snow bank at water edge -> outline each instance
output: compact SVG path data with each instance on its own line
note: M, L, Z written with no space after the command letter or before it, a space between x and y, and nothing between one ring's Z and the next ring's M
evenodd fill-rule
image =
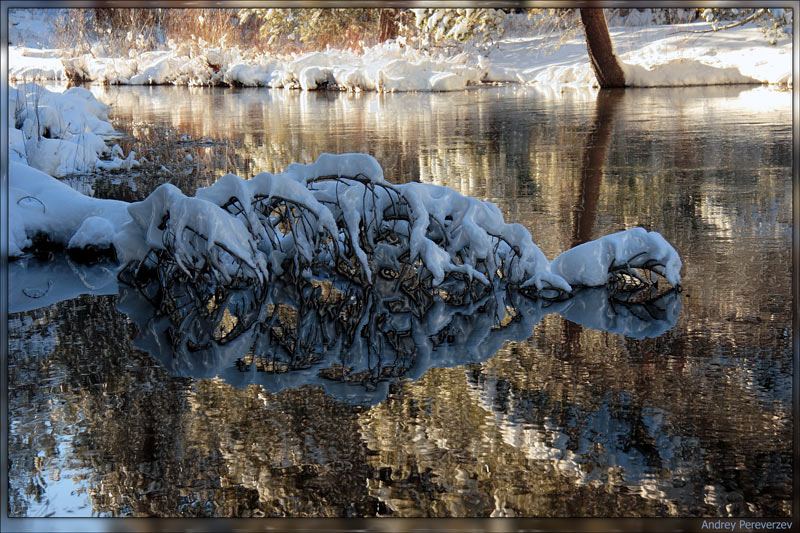
M139 165L134 153L129 153L127 158L121 159L122 152L119 146L109 147L105 140L117 135L108 119L109 107L97 100L91 92L83 88L73 87L62 93L52 92L34 83L24 83L15 88L9 88L9 156L11 160L29 165L51 176L60 177L78 173L88 172L96 168L115 170ZM101 160L100 156L112 156L107 160Z
M402 46L395 42L382 45L368 50L362 55L344 51L311 52L292 59L280 59L266 55L255 56L236 47L230 49L212 48L193 52L181 46L165 51L145 52L131 58L97 58L89 54L63 59L63 68L69 78L103 83L133 85L164 84L209 86L217 85L252 86L309 90L334 87L345 90L379 90L384 92L407 91L443 91L462 90L468 85L478 85L487 73L481 56L460 54L455 56L437 57ZM31 73L29 69L12 67L11 79L22 79ZM47 68L41 67L35 74L41 77ZM49 67L55 72L54 64Z
M236 85L311 90L326 88L359 91L454 91L482 83L505 82L554 86L566 85L596 86L583 35L565 39L559 32L550 33L528 28L528 32L513 32L483 50L470 43L436 51L410 47L402 37L366 49L361 53L335 49L278 57L237 47L224 47L203 41L183 42L168 41L162 49L129 54L125 57L109 57L104 47L96 42L90 53L71 55L65 50L32 48L30 40L18 40L9 47L9 76L11 80L72 79L112 84ZM649 87L730 84L792 84L792 38L784 35L773 46L754 22L720 32L698 33L711 28L709 23L693 23L631 27L629 17L623 20L612 20L609 24L612 41L629 85Z
M109 248L115 233L130 219L127 210L129 204L122 201L92 198L84 195L39 170L12 160L9 165L9 203L10 209L9 224L9 257L18 257L24 255L23 250L33 245L33 239L46 236L51 242L70 248L83 248L89 246L100 248Z
M708 30L711 25L693 23L635 28L610 28L614 50L620 62L628 85L638 87L743 84L774 84L792 86L792 42L790 37L783 37L773 46L767 41L759 28L753 24L713 33L685 33ZM487 77L485 81L513 81L540 86L598 86L589 61L584 38L580 36L558 44L556 39L547 39L543 36L530 36L500 41L490 52L486 60L494 77Z

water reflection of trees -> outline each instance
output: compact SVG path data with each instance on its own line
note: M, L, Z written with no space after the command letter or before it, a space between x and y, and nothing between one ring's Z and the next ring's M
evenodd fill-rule
M371 457L376 467L397 472L395 479L402 479L411 464L449 490L450 498L470 485L495 496L480 502L478 514L560 516L612 515L731 516L790 513L791 465L789 390L783 389L784 405L765 407L760 388L734 385L725 372L708 372L711 361L685 363L714 344L703 338L684 339L678 334L624 346L598 332L587 332L581 359L563 358L565 348L558 341L560 323L545 319L530 341L506 348L488 362L470 366L465 375L438 369L367 413L371 435L366 442L384 442L380 456ZM411 499L408 488L395 488L390 481L372 483L372 493L387 496L390 508L405 509ZM415 432L405 431L400 420L409 410L417 420ZM482 438L460 438L474 426ZM780 371L785 386L791 382L786 368ZM656 352L651 343L668 344ZM448 397L434 394L436 390L448 390ZM471 406L451 412L452 405ZM417 485L414 490L424 494L425 488Z
M271 393L258 384L237 388L219 379L192 380L171 376L164 366L131 345L132 327L114 308L114 297L85 297L24 314L15 335L42 343L42 357L25 356L26 340L12 352L10 404L14 425L10 450L13 511L18 514L52 468L67 459L98 514L146 516L327 516L604 515L781 515L789 512L791 468L790 409L775 403L782 380L790 382L787 368L773 370L770 385L765 360L752 367L732 358L748 347L718 347L705 331L687 336L684 331L645 341L628 341L600 332L585 331L579 358L566 359L555 314L544 318L529 341L510 344L491 359L453 368L433 368L415 382L399 381L390 387L387 400L369 408L340 402L315 385ZM69 453L46 441L62 433L73 435ZM772 364L778 363L790 344L786 339L773 345ZM45 328L49 316L60 317L57 338ZM726 372L708 371L715 364L728 364ZM768 333L771 326L762 323L756 329ZM718 356L697 356L717 349ZM43 376L51 386L40 387Z

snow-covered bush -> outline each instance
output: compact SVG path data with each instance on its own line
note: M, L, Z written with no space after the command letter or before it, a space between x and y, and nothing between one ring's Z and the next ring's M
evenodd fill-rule
M149 269L166 263L169 268L176 267L192 280L209 277L219 282L264 282L285 274L297 279L314 277L322 279L339 276L370 286L378 275L426 289L441 288L448 292L464 293L474 287L527 286L564 293L572 291L567 281L549 272L547 259L521 224L506 224L496 205L466 197L447 187L417 183L393 185L384 180L380 165L371 157L363 154L323 155L312 165L291 164L283 174L262 173L247 181L229 174L191 199L169 184L162 185L147 199L130 207L132 220L115 240L122 262L139 261Z
M688 23L694 20L698 17L697 9L691 8L640 8L636 9L620 8L615 9L607 9L605 13L609 27L616 26L643 26L656 24L660 25Z
M506 223L496 205L464 196L447 187L418 183L394 185L384 180L379 163L366 154L321 155L313 165L292 164L281 174L262 173L247 181L229 174L211 186L197 191L195 197L187 197L171 184L160 185L148 198L129 207L131 219L113 239L120 261L145 274L155 272L162 279L178 278L236 286L268 283L278 278L334 280L343 279L366 287L387 279L408 292L427 293L439 291L460 299L476 291L526 290L537 296L564 297L577 286L602 286L619 275L632 284L650 285L650 280L636 274L633 269L645 269L666 277L671 284L680 285L680 260L676 252L660 235L640 229L626 231L565 252L551 265L522 224Z
M257 383L271 391L311 384L349 403L373 403L384 398L392 381L420 378L428 369L487 360L508 340L523 341L545 314L557 312L579 324L636 338L656 337L675 325L679 312L680 258L660 234L636 228L581 245L548 262L522 225L505 223L496 205L460 195L449 188L417 183L393 185L383 180L377 161L364 154L323 155L312 165L291 164L283 174L261 174L247 181L230 174L190 199L168 184L128 209L131 220L114 239L123 262L120 308L140 325L136 345L154 355L171 374L195 378L220 378L237 387ZM646 272L662 274L675 288L661 292Z
M9 89L9 129L11 141L10 150L12 159L29 165L51 176L62 177L71 174L89 172L98 167L113 169L139 164L134 159L124 160L116 156L110 161L101 161L99 157L110 153L112 149L104 140L116 134L108 119L109 107L96 99L86 88L74 87L62 93L52 92L35 83L27 83Z

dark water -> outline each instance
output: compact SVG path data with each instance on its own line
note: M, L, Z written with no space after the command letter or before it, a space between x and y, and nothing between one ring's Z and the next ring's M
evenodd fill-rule
M321 152L365 152L376 156L389 180L433 182L497 203L508 221L524 223L549 259L580 242L637 225L661 232L682 255L684 284L677 323L662 336L640 340L582 327L555 313L547 314L526 334L479 360L443 367L433 362L419 379L395 379L372 401L353 404L302 379L276 392L260 385L234 386L222 379L195 379L170 373L164 363L141 349L141 322L121 311L112 274L64 264L12 266L10 283L36 294L51 279L81 279L90 294L10 315L9 400L10 512L15 516L790 516L792 488L791 93L747 87L630 90L605 94L571 91L553 94L517 87L482 88L451 94L352 94L220 89L92 87L98 98L112 105L115 127L131 135L127 145L168 170L157 179L146 170L76 183L98 196L135 200L168 178L188 193L230 171L246 177L261 171L280 172L291 162L312 163Z

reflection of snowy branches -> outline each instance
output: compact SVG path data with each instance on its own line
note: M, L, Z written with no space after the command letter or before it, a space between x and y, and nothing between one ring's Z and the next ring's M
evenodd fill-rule
M321 386L339 398L357 403L380 401L387 393L389 383L400 378L418 379L430 368L488 360L507 340L525 341L541 318L551 312L559 312L572 321L591 327L642 338L660 335L675 325L681 304L676 291L652 295L654 299L627 301L622 292L612 295L604 288L579 290L572 298L556 302L526 297L519 290L487 291L465 300L436 292L421 302L416 291L397 290L397 280L383 278L369 287L344 280L334 282L313 280L292 281L282 278L264 287L257 285L236 287L199 283L168 276L166 262L157 276L140 276L132 265L121 272L120 279L130 287L121 286L120 308L132 317L141 329L136 344L156 356L171 373L203 379L217 376L239 387L255 382L273 391L310 384Z

